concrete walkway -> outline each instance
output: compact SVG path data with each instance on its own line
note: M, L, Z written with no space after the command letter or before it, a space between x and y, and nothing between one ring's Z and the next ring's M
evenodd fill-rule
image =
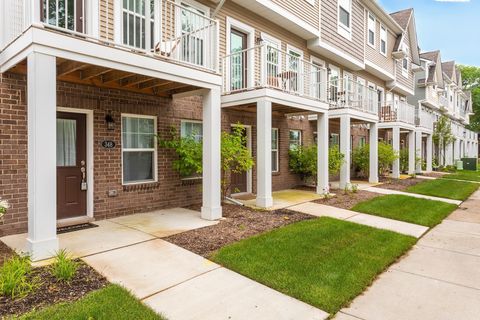
M382 194L387 195L404 195L417 198L440 201L457 205L461 205L462 201L437 197L419 194L400 191L394 190L386 189L375 187L370 187L363 190Z
M427 233L407 255L381 275L365 293L355 299L349 307L342 310L335 318L342 320L354 319L375 320L407 320L411 319L436 320L460 319L465 320L478 320L480 313L480 191L477 191L442 223Z
M200 212L179 208L127 216L95 222L98 227L60 234L60 245L73 255L79 257L107 278L110 282L120 284L129 290L140 300L170 320L219 319L265 319L294 320L298 319L321 320L328 318L329 314L312 306L283 294L220 266L200 256L161 239L170 235L211 225L217 223L200 219ZM18 251L23 251L26 234L5 237L0 240ZM49 261L43 261L39 264L45 264Z
M392 231L418 238L428 231L428 227L391 219L381 217L357 212L320 204L310 202L290 207L288 209L320 217L325 216L348 221L373 227Z

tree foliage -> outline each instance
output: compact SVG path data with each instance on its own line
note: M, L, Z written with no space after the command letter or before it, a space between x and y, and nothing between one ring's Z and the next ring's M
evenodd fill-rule
M459 68L461 70L462 78L462 84L464 88L472 92L472 103L474 115L470 116L470 123L469 128L474 131L480 132L480 67L470 66L464 66L460 65Z
M434 143L439 151L441 151L442 158L440 160L440 152L437 152L437 156L440 163L444 164L446 155L446 147L455 141L455 137L451 130L451 121L444 115L442 115L437 122L434 128L432 138Z
M365 145L360 147L355 148L352 152L352 162L354 170L359 177L367 177L369 174L370 152L370 144ZM382 142L378 142L378 170L380 175L385 175L389 170L394 160L399 159L399 154L393 150L393 147L389 144Z
M247 148L246 139L242 127L239 125L233 127L232 133L222 131L221 140L221 160L222 182L222 195L226 196L231 184L231 173L241 173L249 170L254 166L254 161L249 149ZM179 173L183 177L188 177L201 174L203 170L202 164L202 141L195 138L196 134L192 132L191 136L181 137L176 128L172 128L167 139L158 139L160 147L174 150L178 157L172 163L173 169Z
M313 144L309 146L300 146L289 151L289 166L291 171L300 175L304 181L311 181L316 184L317 168L317 144ZM341 166L344 162L344 155L339 151L339 147L336 145L329 148L329 174L337 174L340 170Z

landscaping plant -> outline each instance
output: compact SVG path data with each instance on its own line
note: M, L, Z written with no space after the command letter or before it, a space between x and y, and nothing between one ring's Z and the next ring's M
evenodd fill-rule
M7 211L10 207L8 201L0 197L0 220Z
M435 147L438 152L436 152L437 156L439 157L438 162L444 164L445 164L446 160L446 147L455 141L455 138L451 130L451 123L449 119L443 114L436 123L434 129L432 137ZM441 159L439 158L441 153Z
M302 179L306 182L312 181L316 185L317 169L317 144L313 144L309 146L299 146L289 151L289 166L291 171L300 175ZM338 145L334 145L329 148L329 174L334 175L339 173L341 166L344 162L344 155L340 151Z
M0 295L14 299L15 299L24 297L35 290L39 285L39 280L35 277L31 277L32 266L30 258L27 256L22 257L14 255L4 263L0 270Z
M61 249L61 250L57 252L54 262L50 267L50 271L53 276L59 280L68 282L74 277L79 267L78 262L74 261L65 249Z
M232 173L241 173L249 170L254 166L254 161L250 151L247 146L245 135L243 133L243 127L239 124L234 126L231 133L226 132L222 132L221 139L221 159L222 181L222 194L225 198L230 187L230 177ZM195 138L195 133L186 137L182 137L178 134L177 129L173 128L170 132L170 137L166 140L158 138L160 147L174 150L177 154L178 158L173 161L173 169L179 173L183 177L188 177L194 175L200 175L202 172L202 141Z
M352 161L354 170L359 177L367 177L369 173L370 151L370 144L365 145L360 147L355 148L352 152ZM399 157L398 153L394 151L392 145L382 142L378 142L378 170L380 175L385 175L388 173L393 161Z

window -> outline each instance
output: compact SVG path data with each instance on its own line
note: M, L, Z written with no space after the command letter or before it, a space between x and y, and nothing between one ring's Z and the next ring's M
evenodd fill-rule
M85 28L84 23L84 10L83 1L79 0L43 0L41 3L41 9L42 21L50 25L57 27L79 32L83 32Z
M56 156L57 160L57 166L62 167L76 166L77 138L77 124L76 120L72 119L63 119L57 118L56 122L57 122L56 130L57 132L56 136L57 142L57 152Z
M266 52L267 84L276 87L280 87L281 83L278 83L278 77L281 71L281 41L274 38L262 32L262 38L266 45Z
M150 49L154 47L154 4L154 0L123 0L122 15L123 44L133 47L142 49L146 49L146 41L147 33L150 34L149 45Z
M294 150L301 146L301 139L302 134L301 130L290 130L289 133L289 150Z
M335 133L332 133L330 136L330 146L338 146L339 144L339 134Z
M360 136L359 139L359 147L364 147L366 144L366 137L364 136Z
M380 35L380 52L384 55L386 56L387 54L387 44L388 34L387 29L383 26L381 26Z
M329 90L329 100L333 102L338 102L339 98L339 90L341 90L340 85L341 85L340 80L340 72L339 68L331 65L330 64L329 83L330 87L328 88Z
M202 122L198 121L182 120L181 125L181 136L182 138L187 137L192 137L197 141L201 141L203 136L203 127Z
M351 39L351 0L338 0L338 31L340 34L348 39Z
M207 36L205 30L208 30L207 26L208 22L202 17L207 15L207 9L202 5L194 3L195 5L189 1L182 1L181 4L182 8L180 9L181 33L181 60L197 65L204 65L205 52L206 48L204 43Z
M402 74L404 77L408 77L409 67L409 62L408 58L409 52L408 48L406 48L406 55L402 60Z
M122 115L122 152L123 184L131 184L156 181L156 143L155 139L156 131L156 117L151 116L131 115Z
M272 128L272 140L271 144L272 156L272 172L278 172L279 170L279 145L278 128Z
M376 22L375 18L370 12L368 15L368 44L373 47L375 46Z
M302 66L303 52L298 49L293 47L287 46L287 50L288 54L287 59L287 63L288 71L292 71L292 75L288 76L288 88L292 91L297 92L302 90L303 82L302 84L303 76L303 64Z

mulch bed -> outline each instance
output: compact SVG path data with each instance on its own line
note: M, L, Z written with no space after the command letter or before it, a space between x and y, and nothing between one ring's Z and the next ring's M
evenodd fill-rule
M357 204L377 197L382 196L382 194L380 194L363 190L357 190L357 192L351 192L345 193L344 190L337 189L333 189L329 191L335 195L328 198L324 198L312 201L319 204L321 204L336 207L349 210Z
M428 177L439 178L440 178L444 176L449 174L450 173L440 172L430 172L426 173L421 174Z
M178 234L165 238L165 240L207 258L214 252L224 246L234 242L277 228L296 222L314 218L313 216L283 209L272 211L265 211L255 210L250 208L228 204L223 204L223 218L218 224ZM191 206L190 209L199 211L199 206Z
M78 300L89 292L103 288L108 284L107 280L93 269L78 259L79 267L75 276L70 282L63 282L58 280L49 273L49 266L34 268L30 278L36 278L39 282L39 287L32 293L23 298L13 300L8 297L0 296L0 319L10 315L20 315L28 312L37 309L61 302L70 302ZM3 257L5 244L1 243L0 248ZM10 255L13 253L10 250Z
M6 245L2 242L0 240L0 266L2 266L5 260L9 259L11 256L15 255L14 251L12 250Z
M426 181L425 179L416 178L400 179L395 179L387 178L383 181L384 183L375 187L392 190L403 191L407 189L409 187L418 184L418 183Z

